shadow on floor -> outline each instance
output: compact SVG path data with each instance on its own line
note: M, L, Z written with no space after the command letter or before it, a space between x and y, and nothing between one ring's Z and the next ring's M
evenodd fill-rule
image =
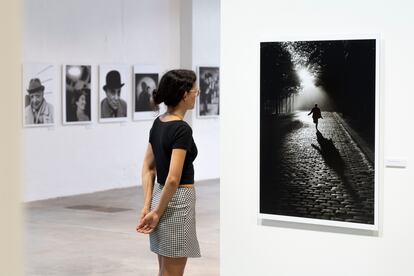
M344 187L354 200L358 201L359 197L357 192L352 186L349 181L346 175L346 166L344 161L340 155L339 151L336 147L332 139L328 139L324 137L319 130L316 133L319 146L313 144L310 145L319 152L327 165L333 169L341 179L344 184Z

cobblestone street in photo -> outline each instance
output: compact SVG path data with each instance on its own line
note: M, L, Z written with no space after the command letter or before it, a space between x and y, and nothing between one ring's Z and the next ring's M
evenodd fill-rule
M307 116L308 111L297 111L288 115L262 118L261 145L261 213L301 217L340 221L370 224L374 224L374 166L365 155L357 143L348 132L346 124L336 112L322 112L323 119L320 118L317 132L311 116ZM263 126L267 127L263 131Z

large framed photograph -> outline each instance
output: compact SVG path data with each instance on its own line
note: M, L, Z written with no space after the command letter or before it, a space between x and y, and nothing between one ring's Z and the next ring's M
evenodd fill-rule
M213 67L199 66L197 72L198 70L198 80L199 84L200 94L197 101L197 118L214 118L219 116L220 112L220 80L219 67Z
M99 70L99 122L124 122L128 120L130 112L131 104L130 77L130 68L126 65L118 65L115 64L111 65L100 65Z
M88 124L92 123L92 112L91 99L92 95L91 82L92 76L91 65L64 65L63 72L63 110L63 124Z
M166 110L166 109L163 103L158 107L154 105L153 98L153 93L155 89L157 89L159 81L159 70L157 66L149 65L134 65L134 73L133 77L134 81L134 95L133 100L134 104L133 111L133 120L137 121L142 120L152 120L158 115Z
M359 37L349 39L297 40L264 42L260 43L260 164L259 218L266 219L378 231L379 134L378 49L378 39L374 37Z
M56 103L58 83L58 77L57 66L53 64L37 63L28 63L23 65L23 127L34 127L51 126L55 124L56 120Z

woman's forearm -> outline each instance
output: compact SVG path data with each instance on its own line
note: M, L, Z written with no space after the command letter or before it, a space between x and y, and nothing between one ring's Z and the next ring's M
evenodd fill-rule
M172 198L178 188L179 184L179 182L180 181L167 178L167 179L163 188L158 206L153 210L161 217L168 205L168 204Z
M148 172L143 173L142 178L144 197L144 208L148 208L149 209L151 205L151 201L152 197L153 189L155 178L155 172L150 171L146 171Z
M183 169L184 162L186 154L186 150L182 149L173 149L168 175L161 193L160 199L158 204L153 211L158 214L159 217L161 217L165 211L170 201L177 190L178 186L179 186Z

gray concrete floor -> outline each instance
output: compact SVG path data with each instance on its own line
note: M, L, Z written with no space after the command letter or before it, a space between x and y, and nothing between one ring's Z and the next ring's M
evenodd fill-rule
M158 268L156 255L149 250L149 241L147 235L137 233L135 229L139 213L143 200L142 187L132 187L93 193L25 203L25 249L26 275L77 275L105 275L126 276L130 275L149 276L157 276ZM206 276L219 275L219 180L209 180L196 183L197 203L197 232L201 248L202 258L188 259L185 275L198 276ZM84 205L95 206L95 210L81 209L71 209L66 207ZM122 208L129 209L120 211L113 208Z

